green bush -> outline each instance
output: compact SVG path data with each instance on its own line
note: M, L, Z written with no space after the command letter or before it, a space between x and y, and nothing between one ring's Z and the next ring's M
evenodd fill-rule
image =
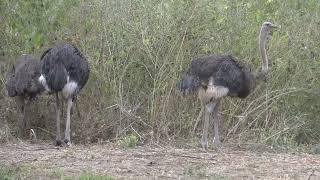
M138 137L132 134L125 136L119 140L120 147L125 148L133 148L137 146L138 142Z

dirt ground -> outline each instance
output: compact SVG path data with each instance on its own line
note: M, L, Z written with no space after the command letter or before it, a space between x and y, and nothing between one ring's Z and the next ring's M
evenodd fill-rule
M233 148L223 148L218 151L212 150L205 152L200 149L179 149L171 147L152 147L148 146L138 147L131 149L123 149L113 145L95 145L91 146L75 145L69 148L63 147L58 149L52 145L44 144L36 144L21 143L17 144L4 144L0 145L0 165L6 167L15 167L20 166L32 168L34 172L38 172L40 177L45 172L61 170L65 173L73 176L85 172L90 172L104 174L115 177L115 179L220 179L320 179L320 156L300 153L277 153L265 151L239 150Z

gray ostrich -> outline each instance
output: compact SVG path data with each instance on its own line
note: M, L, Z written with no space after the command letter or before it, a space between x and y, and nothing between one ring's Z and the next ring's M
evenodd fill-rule
M62 144L60 134L60 106L59 93L61 93L64 98L67 99L67 116L65 134L64 142L69 146L71 145L70 130L70 113L74 100L79 92L85 85L89 77L89 68L88 63L86 59L75 46L68 44L59 44L44 52L41 58L42 65L41 70L41 75L39 81L45 88L47 92L55 94L56 104L55 103L56 115L56 124L57 128L56 137L56 145L59 146Z
M36 58L31 55L24 54L16 60L14 65L11 70L6 75L5 85L6 87L6 94L10 97L15 97L16 102L18 106L18 109L22 112L22 116L19 123L20 128L19 133L20 137L25 135L25 130L27 125L26 114L28 113L31 100L44 91L43 86L37 81L40 76L40 60Z
M247 67L240 66L234 57L227 55L212 55L195 59L191 63L188 70L183 74L181 80L177 83L178 88L183 94L190 91L198 91L198 96L202 105L201 113L204 108L205 116L203 126L203 132L201 142L202 147L206 150L208 149L208 131L210 114L213 113L214 125L214 143L217 147L221 145L219 134L219 124L220 118L218 112L221 99L226 96L245 98L255 89L257 83L265 79L268 71L268 60L266 52L266 43L268 34L273 29L279 27L269 22L264 22L261 28L259 38L259 48L262 59L262 70L255 75L250 73ZM198 117L202 117L200 113Z

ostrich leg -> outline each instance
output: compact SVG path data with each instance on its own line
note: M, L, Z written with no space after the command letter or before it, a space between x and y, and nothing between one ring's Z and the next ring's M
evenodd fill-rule
M57 92L56 95L56 102L55 106L56 112L56 125L57 129L56 134L56 146L60 146L62 144L61 140L60 129L60 107L59 96Z
M214 129L214 138L213 142L216 147L222 146L221 145L221 143L219 133L220 116L219 114L220 100L218 100L216 105L213 111L213 115Z
M24 128L24 132L27 132L25 131L30 129L30 108L31 102L32 101L28 100L24 103L24 120L23 124Z
M202 146L205 149L203 150L208 150L208 131L210 119L210 115L213 111L216 105L216 102L214 101L212 101L205 105L204 109L205 113L205 117L203 125L203 133L201 142Z
M25 114L26 112L25 107L26 109L25 104L25 100L23 96L17 96L15 99L17 105L19 110L20 110L21 114L21 118L19 120L19 131L18 133L20 137L24 137L25 133L23 132L25 132L26 124Z
M65 136L64 142L68 145L66 146L71 146L70 130L70 122L71 110L73 102L72 103L72 98L69 97L68 99L67 106L67 119L66 123Z
M78 118L81 119L83 119L81 117L81 113L79 108L78 99L77 101L77 97L76 95L73 99L73 101L71 111L71 115L74 115L72 114L77 113Z
M205 108L204 113L204 117L205 115L203 125L203 130L201 142L202 147L204 150L208 150L208 134L209 118L209 113Z

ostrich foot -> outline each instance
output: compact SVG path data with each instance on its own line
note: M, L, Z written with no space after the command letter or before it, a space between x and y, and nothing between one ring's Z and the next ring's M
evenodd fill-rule
M216 139L216 137L213 141L214 146L217 147L221 147L222 145L221 141L219 140L221 139Z
M55 142L55 146L60 146L61 148L62 144L62 141L60 140L56 140Z
M208 140L206 138L202 138L201 141L201 145L204 151L208 151Z
M66 139L64 139L64 141L67 147L71 147L72 145L70 140Z

